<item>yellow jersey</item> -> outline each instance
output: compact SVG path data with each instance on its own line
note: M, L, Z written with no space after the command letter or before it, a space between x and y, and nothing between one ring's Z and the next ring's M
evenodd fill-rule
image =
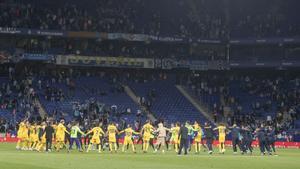
M43 125L38 127L40 128L38 129L42 130L43 134L40 138L39 138L42 144L45 144L46 142L46 135L45 131L44 131L46 126Z
M144 133L144 135L150 135L153 130L154 127L149 123L148 123L144 125L142 129Z
M24 129L26 126L24 122L20 122L22 123L19 123L19 128L17 134L19 138L23 133Z
M22 136L24 137L28 137L29 135L29 127L25 125L25 127L23 129Z
M87 133L87 134L92 133L93 133L92 139L96 138L100 138L103 134L104 136L104 134L103 130L99 127L94 127L94 128Z
M178 127L175 127L171 128L172 137L175 139L178 139L180 128L181 127L176 126Z
M59 135L64 136L66 131L67 131L65 126L61 123L59 123L56 127L56 135Z
M38 129L36 125L32 125L32 127L31 125L29 130L30 132L30 136L33 135L37 135L38 133Z
M193 131L196 132L197 132L197 134L194 139L195 142L201 142L202 136L202 130L200 126L201 125L195 124L197 125L193 125Z
M219 135L226 135L226 127L224 126L220 126L216 127L218 128Z
M117 129L115 125L109 125L107 129L107 131L109 135L110 136L115 135L117 133Z
M127 127L124 131L125 133L125 137L130 137L131 138L133 134L138 134L138 133L134 131L130 126L128 129Z

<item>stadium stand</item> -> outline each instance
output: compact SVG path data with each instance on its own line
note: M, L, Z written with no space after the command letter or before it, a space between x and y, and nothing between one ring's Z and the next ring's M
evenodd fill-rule
M195 109L195 107L176 89L175 84L176 79L174 75L170 74L161 74L157 77L153 77L153 79L145 80L138 82L134 82L129 84L129 85L141 99L140 99L142 103L148 105L152 113L159 119L166 119L170 122L183 121L189 120L190 121L197 119L202 123L206 120L201 113Z
M0 5L2 13L0 21L2 27L35 28L46 30L60 30L114 32L137 33L147 33L153 35L174 35L180 37L187 37L194 36L204 38L210 38L214 39L232 37L257 37L290 36L299 35L299 22L293 22L294 19L298 19L293 12L294 10L278 3L274 3L270 4L267 0L260 1L259 5L250 2L246 3L242 3L237 0L219 3L217 0L207 1L187 1L181 0L175 2L171 0L157 1L125 0L121 2L114 0L110 0L92 1L88 4L78 1L67 1L61 2L57 1L45 2L34 0L32 1L22 1L18 3L13 2L9 3L4 3ZM249 10L254 4L256 11ZM89 4L97 4L97 8L94 6ZM269 10L264 10L267 5Z
M77 119L83 122L99 119L103 122L114 121L140 122L146 120L146 114L124 91L123 86L128 85L140 99L140 103L158 119L163 119L168 122L184 121L197 119L202 123L208 120L177 89L176 85L184 86L187 92L208 108L210 114L216 122L224 121L229 124L238 123L246 123L256 128L259 123L265 122L276 127L281 139L285 139L299 132L300 124L299 116L300 108L299 76L294 68L299 66L299 53L300 22L297 11L298 1L292 6L286 6L283 2L271 3L267 0L251 2L209 0L176 0L153 1L133 0L93 0L89 3L77 0L54 1L24 0L5 0L0 2L0 63L8 63L1 68L0 117L0 130L15 131L17 122L24 117L35 119L39 119L39 109L44 109L49 117L56 119L65 118L68 122ZM285 74L279 71L264 72L262 76L255 71L237 73L225 70L237 68L253 67L257 70L262 68L287 69ZM118 61L106 59L108 66L97 60L94 66L113 67L113 71L102 68L100 74L89 64L90 56L101 58L114 57ZM120 64L124 58L142 59L152 66L146 67L144 62L140 65ZM70 56L85 58L73 66L63 59L59 61L67 64L58 64L57 57L66 58ZM42 107L37 106L36 100L41 103ZM153 72L146 69L135 68L151 68ZM31 58L26 61L26 54ZM216 72L208 72L209 68ZM50 33L42 35L43 31ZM68 71L74 69L73 74ZM49 73L54 70L56 74Z

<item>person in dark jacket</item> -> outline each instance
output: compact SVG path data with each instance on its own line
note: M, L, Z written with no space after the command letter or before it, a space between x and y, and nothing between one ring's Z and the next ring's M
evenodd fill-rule
M265 155L266 153L265 151L266 149L269 154L270 156L271 154L270 149L268 144L267 143L267 135L266 130L263 124L262 124L260 128L256 129L256 135L258 139L260 151L261 151L261 155Z
M232 139L232 141L233 151L235 155L237 152L237 145L242 153L243 152L243 148L241 146L240 135L240 131L241 129L235 124L233 124L233 126L229 128L231 133Z
M253 139L253 136L252 131L250 126L247 126L245 130L246 130L246 136L245 141L246 139L246 146L247 150L251 155L253 151L252 143Z
M52 123L48 122L47 123L47 127L46 125L45 129L44 133L45 131L46 143L46 150L47 152L51 152L52 145L52 141L54 133L54 128L52 127Z
M276 156L276 154L275 144L276 138L275 131L271 126L268 128L267 135L267 143L271 150L271 147L273 152Z
M205 129L205 134L206 142L208 150L208 153L211 154L213 153L213 149L212 147L214 136L213 129L212 127L209 123L205 122L204 131Z
M247 149L247 135L246 128L243 124L240 129L240 143L242 150L241 148L241 152L242 154L246 153Z
M253 154L252 153L252 149L253 151L252 144L253 139L251 129L249 126L244 126L243 124L240 130L241 139L240 140L241 148L242 148L241 150L242 154L247 153Z
M189 127L185 126L189 124L187 122L185 125L183 124L180 129L178 137L179 140L180 138L180 144L179 148L178 155L182 155L181 154L183 148L185 149L184 152L185 150L184 154L187 155L188 147L188 128Z

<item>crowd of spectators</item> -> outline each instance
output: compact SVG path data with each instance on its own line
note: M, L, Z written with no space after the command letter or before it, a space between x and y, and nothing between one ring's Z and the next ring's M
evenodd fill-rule
M201 73L188 73L178 72L176 75L176 83L188 86L195 96L213 96L217 98L211 102L203 102L209 106L209 110L215 118L215 122L225 122L229 125L236 123L240 125L243 124L256 128L262 123L274 126L278 135L282 139L293 139L288 131L295 129L295 123L300 117L300 92L299 88L300 82L300 77L296 74L266 74L258 76L254 74L242 72L238 74L224 73L213 73L209 72ZM77 77L88 76L98 76L107 77L112 82L111 86L115 84L133 82L141 82L145 83L159 79L164 80L175 75L158 71L154 71L116 70L82 71L78 70L69 69L67 70L58 70L52 74L37 70L38 73L26 72L25 78L17 79L14 75L10 75L10 80L6 83L2 83L0 95L1 109L10 110L10 112L15 112L14 117L16 122L17 114L23 114L19 117L36 118L39 114L39 108L35 101L37 97L35 88L41 91L49 91L44 94L48 101L64 102L59 91L64 91L58 87L54 88L50 87L57 82L69 84ZM74 101L71 108L73 118L78 120L85 125L91 124L94 120L98 120L104 124L108 124L110 120L118 121L120 126L124 126L128 120L123 118L123 114L132 114L136 113L136 123L141 124L140 117L145 115L143 111L133 112L129 106L126 110L119 110L117 105L107 105L92 97L82 102ZM158 96L155 89L151 89L146 97L140 97L140 104L151 111L151 106ZM48 113L52 118L57 119L63 118L71 112L62 112L59 108L52 113ZM0 117L1 126L1 130L7 130L10 125L13 129L14 122ZM100 94L95 89L89 88L87 95ZM241 97L246 96L251 98L251 102L243 103ZM116 90L103 92L123 92L122 88L115 88ZM234 90L240 91L241 96L234 94ZM49 80L39 78L47 74ZM72 95L65 95L72 100ZM79 86L73 84L75 88ZM244 107L246 104L248 108Z
M13 75L9 75L10 78L6 81L1 83L0 94L0 111L4 111L9 112L8 116L11 118L5 120L1 120L2 124L6 123L5 124L5 130L12 130L16 129L14 128L16 124L20 119L25 118L30 118L35 119L40 118L40 113L39 115L40 106L37 104L36 99L37 101L37 96L35 90L32 85L32 78L29 76L20 79Z
M299 109L300 94L299 85L299 77L291 77L293 78L287 77L266 77L260 78L252 76L246 76L241 79L242 82L240 88L249 94L249 95L253 95L257 96L261 98L268 98L263 101L257 101L252 103L252 108L254 112L262 111L267 112L272 111L272 106L275 106L276 117L268 116L268 122L273 123L277 127L282 128L285 130L290 128L294 126L293 123L298 118L297 112Z
M297 1L295 4L291 3L286 3L286 1L278 1L270 4L270 1L264 0L260 1L244 2L233 0L235 1L230 1L230 5L233 9L231 15L230 25L232 25L232 31L230 31L230 36L236 38L241 36L254 37L260 38L267 37L281 37L298 36L300 32L299 25L297 17L294 12L298 11L296 6L300 6Z
M222 75L208 73L202 74L193 73L188 76L183 76L180 83L187 86L187 88L191 89L192 94L198 98L200 102L205 104L208 108L209 112L211 112L215 122L225 122L230 125L235 124L233 123L250 125L253 129L264 123L275 127L281 138L285 138L290 136L287 131L295 129L296 125L295 122L300 119L300 103L299 76L277 75L266 75L258 76L250 73L244 74L220 74ZM213 97L214 96L219 99L204 100L203 98ZM248 97L252 100L246 100L240 97ZM238 95L233 93L240 92Z
M167 20L161 14L164 9L156 10L151 8L147 10L147 6L152 3L138 0L127 0L121 1L102 0L94 3L96 4L92 7L86 7L73 4L65 4L61 7L50 6L46 9L44 5L26 4L15 4L11 6L3 4L2 8L3 14L0 18L1 27L15 27L32 28L46 30L62 30L85 31L113 32L130 33L144 33L153 35L171 35L183 37L190 36L195 33L203 38L218 38L222 36L224 37L225 32L220 32L222 21L218 17L214 17L207 14L203 16L198 20L193 19L186 14L186 16L176 15L175 11L172 11L175 16L174 16ZM181 7L184 12L188 11L187 5L185 1L180 1L177 3L172 3L176 8ZM180 17L179 20L176 16ZM170 30L167 29L172 29L170 34Z
M295 32L298 35L299 31L298 25L292 26L292 24L287 24L285 21L286 17L280 14L260 14L262 15L258 15L250 16L252 15L244 16L246 17L241 19L243 20L238 21L236 27L234 27L234 31L232 31L232 35L233 37L237 37L242 36L247 34L249 38L250 37L258 37L256 38L270 37L295 36Z
M124 80L122 75L113 71L82 71L69 69L71 70L59 70L49 73L47 73L42 70L35 73L36 78L34 82L36 87L39 88L42 92L40 96L45 97L45 104L53 102L56 102L56 107L52 112L48 112L47 117L56 120L63 118L77 120L82 124L89 126L96 121L101 122L106 127L110 121L118 122L122 130L128 121L127 115L133 115L135 122L140 124L142 118L146 115L142 110L133 111L131 107L123 108L125 107L119 108L120 103L110 104L103 102L100 97L113 94L112 95L117 98L118 94L124 93L124 89L120 82ZM106 79L110 87L109 90L104 90L99 86L94 85L92 86L82 81L76 81L81 78L97 78ZM89 97L87 99L78 99L78 95L74 97L74 93L82 92ZM68 108L58 106L65 104L67 102Z
M88 4L83 5L75 1L71 4L65 3L50 4L36 3L1 4L0 27L9 27L30 28L46 30L61 30L84 31L112 32L127 33L148 34L160 36L191 37L218 39L224 39L230 36L255 37L290 36L297 34L300 32L298 23L289 22L290 14L283 10L265 10L265 13L246 12L245 6L240 7L237 12L241 12L241 15L232 14L229 12L232 8L215 1L200 1L193 4L183 0L162 2L156 1L128 0L119 1L115 0L103 0L99 1L93 1ZM274 9L280 8L280 3L268 4Z
M51 101L63 101L65 98L64 94L62 90L54 87L46 86L45 93L45 99Z

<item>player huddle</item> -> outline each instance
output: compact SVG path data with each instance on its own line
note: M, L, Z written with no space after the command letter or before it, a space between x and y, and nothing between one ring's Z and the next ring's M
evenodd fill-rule
M258 138L261 154L267 153L271 154L271 147L274 153L275 151L275 132L271 127L265 128L264 125L252 132L250 128L244 126L238 127L235 125L228 127L221 123L216 127L213 128L209 123L205 123L203 127L196 121L192 124L188 122L181 124L178 122L174 124L171 124L170 128L165 127L162 122L158 123L156 128L148 119L138 132L136 131L128 124L124 130L119 131L117 125L112 122L105 128L107 128L106 133L102 128L102 123L96 123L88 130L84 132L80 129L79 122L73 122L66 128L64 120L60 120L58 124L56 124L50 121L43 122L39 124L35 123L31 123L27 119L19 123L19 128L17 133L18 141L16 148L20 150L50 151L52 150L52 142L54 141L54 147L56 151L59 151L66 148L69 153L73 148L74 142L78 151L84 151L88 152L93 149L97 149L100 154L104 150L106 145L110 152L117 152L119 148L119 140L120 136L123 136L123 145L121 151L123 152L131 146L132 152L136 153L135 138L138 139L137 143L142 142L142 152L147 153L150 145L156 153L160 148L163 154L165 151L165 145L170 150L170 144L174 147L174 151L180 154L182 149L192 151L193 148L195 153L200 153L202 145L205 149L204 150L211 154L213 153L212 143L217 135L218 141L219 153L225 154L225 145L226 135L231 132L233 150L236 154L238 146L242 154L247 153L252 153L253 149L251 145L253 140L253 134L255 134ZM83 137L88 139L88 144L83 147Z
M55 145L57 149L58 150L64 146L65 146L65 137L66 133L70 134L66 129L64 125L64 120L61 120L59 124L57 125L50 126L45 122L43 122L39 125L36 123L31 124L28 120L23 120L25 121L20 122L18 132L17 131L18 140L16 148L22 150L32 150L41 151L52 145L47 145L48 141L50 144L53 141L48 139L52 137L52 134L49 136L48 132L52 133L51 132L47 130L52 130L53 134L55 128L55 136L56 145Z

